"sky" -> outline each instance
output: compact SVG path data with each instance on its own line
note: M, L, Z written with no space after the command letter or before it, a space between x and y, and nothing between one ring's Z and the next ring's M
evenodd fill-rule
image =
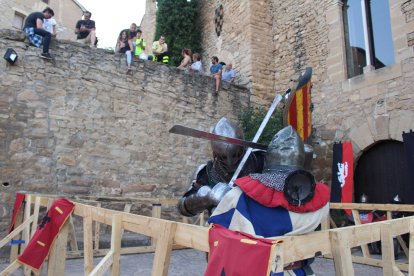
M110 1L88 0L78 0L86 9L92 13L91 19L95 21L97 37L98 37L98 48L105 48L110 47L115 48L117 37L121 30L129 28L131 23L135 23L139 26L145 11L145 0L124 0Z

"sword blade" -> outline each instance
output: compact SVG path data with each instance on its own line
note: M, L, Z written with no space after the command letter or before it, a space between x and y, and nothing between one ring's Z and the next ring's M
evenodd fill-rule
M265 150L267 150L268 146L267 145L254 142L247 141L240 139L228 137L220 135L191 128L180 125L175 125L168 131L171 133L198 138L217 141L217 140L232 144L258 149Z
M276 94L276 95L271 106L270 107L263 120L254 138L253 137L253 142L257 142L259 139L262 133L270 118L277 106L282 100L282 96L278 94ZM249 148L248 148L239 164L239 165L233 175L233 176L228 184L231 189L234 185L234 181L237 179L247 160L253 149ZM289 92L290 92L290 88L286 90L285 94Z

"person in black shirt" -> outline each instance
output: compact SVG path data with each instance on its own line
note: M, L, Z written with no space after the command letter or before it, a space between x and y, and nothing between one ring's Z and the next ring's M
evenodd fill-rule
M76 23L75 32L77 35L77 41L86 44L90 44L91 47L95 47L96 37L95 21L91 20L90 21L91 16L91 12L87 11L86 10L83 14L84 19L80 20Z
M54 12L51 8L47 7L41 12L34 12L30 14L26 18L23 30L27 35L32 44L39 48L43 43L43 51L41 57L46 59L50 59L52 58L49 52L49 47L51 39L51 34L43 28L43 23L44 19L49 19L54 16Z

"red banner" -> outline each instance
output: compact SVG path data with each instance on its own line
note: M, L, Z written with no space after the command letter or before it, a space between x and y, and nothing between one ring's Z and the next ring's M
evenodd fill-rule
M333 149L332 179L331 190L331 202L352 203L353 201L354 175L353 166L353 155L352 142L347 141L343 143L334 144ZM348 215L352 214L352 210L345 210Z
M230 230L219 225L214 224L209 230L209 247L210 245L209 259L204 276L235 275L248 275L267 276L270 274L271 266L271 254L277 241L262 238L258 238L248 234Z
M15 221L20 210L23 205L25 197L25 194L21 193L16 193L16 197L13 209L13 211L11 223L9 227L9 233L10 233L14 230L15 222Z
M50 208L39 224L37 230L22 254L18 257L18 261L23 264L29 266L37 271L39 270L49 253L52 246L60 230L73 211L75 206L73 203L66 199L61 198L55 201L54 201Z

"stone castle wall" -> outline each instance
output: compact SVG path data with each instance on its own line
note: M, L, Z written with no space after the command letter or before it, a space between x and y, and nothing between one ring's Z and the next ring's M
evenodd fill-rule
M271 14L268 12L270 7L270 1L238 1L234 0L224 1L215 0L213 1L201 1L201 25L203 26L202 35L202 59L204 66L207 72L211 64L211 56L218 56L219 60L227 63L231 62L236 70L237 74L235 81L251 89L252 93L252 102L269 104L273 99L275 94L274 85L274 76L275 71L273 58L272 27ZM223 6L223 22L221 34L217 36L214 23L215 10L221 3Z
M210 155L209 142L173 134L167 131L176 123L208 131L222 115L236 121L240 110L249 104L248 90L239 86L231 86L221 91L218 97L212 96L214 81L210 78L198 75L186 74L182 71L159 63L134 61L132 75L126 75L125 56L112 54L102 49L91 49L75 42L59 41L50 49L56 60L52 62L38 58L42 50L25 44L23 32L0 30L0 52L4 53L9 46L20 55L15 65L9 65L2 59L0 67L0 233L8 225L15 192L22 191L56 194L168 197L180 196L188 187L189 178L196 165L205 161Z
M275 91L283 91L288 87L293 88L297 79L307 66L313 67L312 86L314 142L317 157L312 168L318 179L323 179L329 183L331 177L332 155L332 145L335 141L352 140L356 160L368 148L378 141L392 139L402 141L401 132L414 128L414 92L411 88L413 84L414 26L412 1L389 1L394 46L395 64L378 70L370 71L351 79L346 77L346 62L342 13L342 0L322 0L317 3L308 0L290 1L271 0L263 1L246 0L242 1L202 1L203 43L203 61L207 67L212 54L225 61L232 60L238 73L236 81L247 85L251 91L251 104L268 104ZM220 37L216 36L214 27L214 11L221 3L224 8L224 17L223 30Z

